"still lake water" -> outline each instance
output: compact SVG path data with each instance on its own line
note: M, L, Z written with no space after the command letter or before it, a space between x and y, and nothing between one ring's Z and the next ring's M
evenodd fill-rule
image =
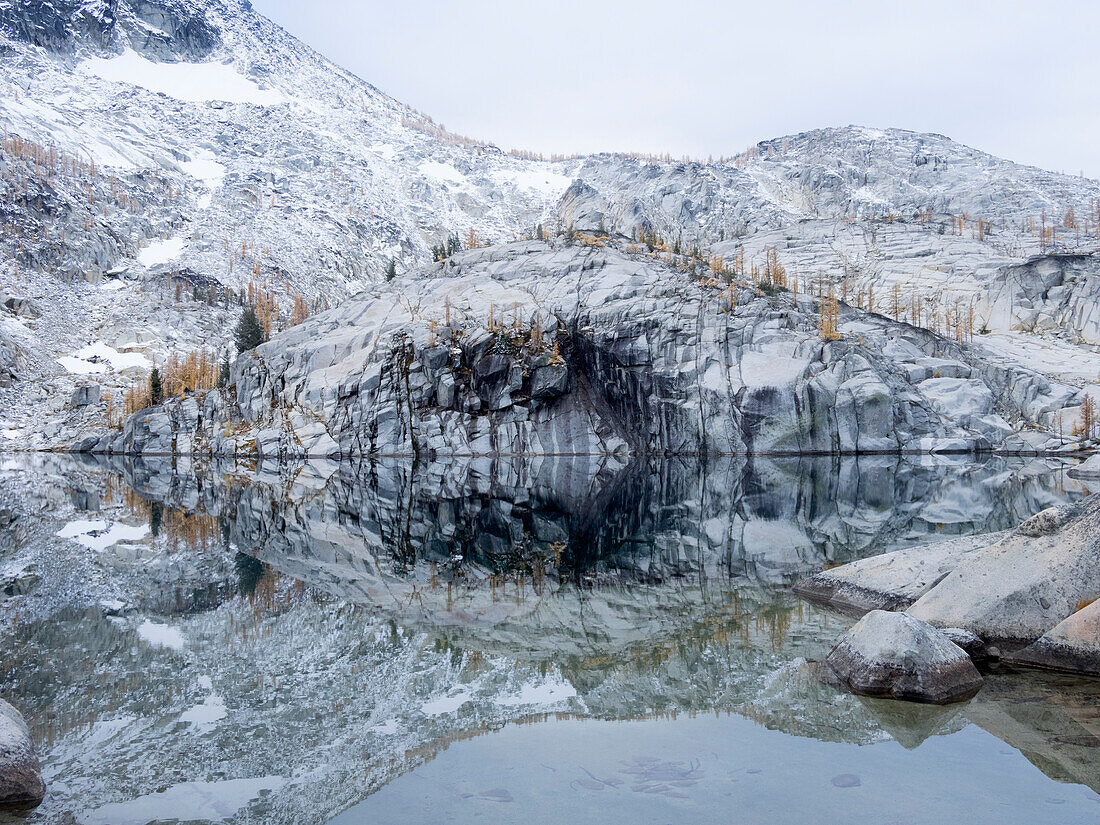
M675 460L623 463L593 458L199 466L180 460L98 463L65 458L8 456L0 474L0 694L23 711L40 747L49 796L27 822L141 825L152 822L331 823L545 822L670 823L1100 823L1100 684L1056 676L994 671L971 702L942 709L854 697L834 687L818 663L853 618L801 602L789 585L820 568L936 538L1009 528L1039 510L1089 493L1052 461L864 458Z

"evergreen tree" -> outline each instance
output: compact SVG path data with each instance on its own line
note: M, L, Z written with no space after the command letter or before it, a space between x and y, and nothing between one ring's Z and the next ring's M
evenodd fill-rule
M391 257L388 264L385 274L386 281L391 281L395 279L397 275L396 268L395 259Z
M219 388L223 388L228 385L230 378L230 363L228 353L225 353L221 363L217 385Z
M234 565L236 569L238 580L238 589L241 595L248 596L252 594L265 571L264 563L253 557L238 551L234 558Z
M160 404L163 400L163 387L160 374L158 369L155 366L150 373L149 382L149 392L150 404L155 405Z
M453 233L448 237L447 246L447 257L462 251L462 243L458 233Z
M461 239L457 233L451 233L444 242L432 246L431 249L433 260L438 261L443 261L455 254L462 251L463 247Z
M248 304L242 313L235 331L235 340L238 352L244 352L253 349L264 342L266 338L262 327L252 306Z

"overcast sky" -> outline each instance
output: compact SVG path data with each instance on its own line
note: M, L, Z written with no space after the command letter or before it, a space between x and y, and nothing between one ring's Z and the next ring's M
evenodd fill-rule
M769 0L750 2L561 0L552 3L410 0L359 2L352 0L253 0L255 8L319 51L392 96L424 112L454 131L508 147L547 152L626 150L704 157L735 154L756 141L824 126L855 124L938 132L997 155L1056 170L1100 176L1100 2L996 2Z

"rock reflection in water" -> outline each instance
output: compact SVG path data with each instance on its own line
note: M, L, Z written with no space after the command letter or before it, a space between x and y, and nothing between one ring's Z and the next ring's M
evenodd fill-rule
M96 497L96 520L149 526L143 537L95 552L87 586L92 599L1 628L0 694L18 701L41 742L51 794L39 815L43 821L101 821L160 804L187 795L195 782L255 795L246 808L255 822L322 822L457 742L513 723L565 717L688 719L712 711L749 718L768 729L811 741L867 745L894 739L913 749L928 736L964 728L968 714L909 717L850 696L821 678L816 664L849 620L790 597L785 585L806 571L945 533L1001 529L1080 491L1042 462L914 463L894 459L612 463L583 458L545 460L243 468L143 462L26 474L24 487L83 477L81 503ZM1027 679L1005 687L1017 726L1002 725L1004 738L1057 777L1091 783L1084 749L1066 767L1042 747L1063 749L1074 735L1028 723L1028 702L1040 718L1066 693L1037 694ZM56 554L88 559L84 546L56 535L80 516L73 495L62 503L19 513ZM632 778L666 776L665 768L637 762ZM137 492L111 494L115 471ZM70 583L56 594L57 603L77 602Z
M174 507L221 516L230 522L235 547L347 599L376 603L393 599L395 582L420 582L430 568L434 580L460 586L505 585L513 573L537 583L549 575L557 583L657 583L685 577L742 577L761 582L789 584L807 572L912 542L1007 528L1039 510L1081 492L1048 466L993 459L978 465L969 459L908 461L892 456L838 457L636 461L623 464L597 457L456 460L444 463L415 463L383 459L374 464L313 462L295 467L262 467L254 475L218 465L198 469L145 460L120 464L129 483L143 496Z

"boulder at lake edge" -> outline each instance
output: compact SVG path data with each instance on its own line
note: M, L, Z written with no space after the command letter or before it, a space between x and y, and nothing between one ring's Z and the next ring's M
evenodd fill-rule
M1093 601L1064 620L1041 637L1031 645L1007 657L1006 661L1014 664L1100 676L1100 601Z
M856 694L936 704L946 704L970 698L982 687L983 679L965 652L932 626L905 613L875 610L868 613L847 632L824 660L847 687Z
M1100 454L1094 454L1081 463L1071 468L1067 471L1067 475L1073 478L1086 479L1100 479Z
M795 593L847 611L901 610L936 627L967 633L967 652L998 658L997 648L1016 649L1030 645L1100 595L1100 495L1093 495L1076 503L1046 509L1009 531L954 539L937 544L921 545L863 559L815 574L797 585Z
M956 568L907 609L909 613L937 627L958 627L974 633L988 644L1010 647L1030 644L1078 610L1081 603L1100 596L1100 496L1095 495L1075 504L1056 507L1040 512L985 549L966 555Z
M975 536L966 536L935 543L919 545L859 560L820 572L798 583L794 589L798 595L844 610L862 614L870 610L904 610L938 583L962 562L967 555L991 544L1004 534L995 533Z
M8 703L0 699L0 810L36 807L44 798L45 789L40 766L28 728L21 714Z

